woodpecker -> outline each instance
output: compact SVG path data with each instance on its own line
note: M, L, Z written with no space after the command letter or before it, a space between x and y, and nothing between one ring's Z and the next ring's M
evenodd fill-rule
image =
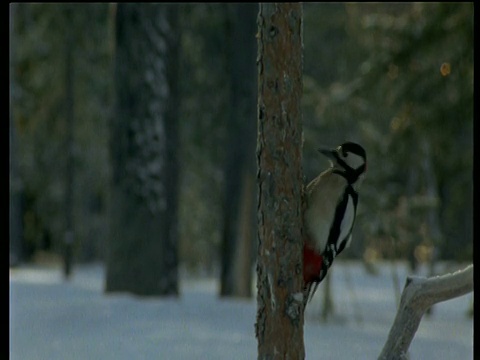
M310 182L306 188L306 206L304 216L304 226L305 234L303 255L304 259L303 273L305 288L305 303L312 298L319 284L325 277L334 259L350 244L352 231L355 219L358 200L358 194L355 188L366 171L366 153L363 147L353 142L346 142L334 149L318 148L319 152L328 157L331 166Z

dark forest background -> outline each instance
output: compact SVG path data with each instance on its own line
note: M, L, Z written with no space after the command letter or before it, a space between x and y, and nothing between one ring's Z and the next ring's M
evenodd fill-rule
M249 281L242 287L241 280L253 270L256 241L256 55L257 4L193 4L167 5L61 4L37 4L17 3L10 6L10 265L52 258L63 259L70 250L73 263L102 261L122 267L111 260L111 249L122 240L124 222L112 218L119 197L117 172L124 169L133 195L122 201L132 208L145 206L144 222L169 218L164 236L149 235L148 224L137 224L138 240L129 246L136 248L149 241L162 243L167 236L171 244L157 251L175 253L165 260L169 267L219 274L222 294L249 294ZM346 140L360 142L368 152L368 173L361 187L358 220L352 245L342 256L370 262L379 259L408 259L413 270L418 263L442 260L472 261L473 247L473 3L304 3L304 85L303 108L304 142L303 165L306 183L328 165L315 149L322 145L335 146ZM136 95L143 109L150 108L153 120L138 120L129 99ZM123 250L124 267L132 264L126 255L140 252ZM128 132L133 140L125 145L122 136ZM174 135L175 143L164 146ZM122 64L131 65L120 71Z

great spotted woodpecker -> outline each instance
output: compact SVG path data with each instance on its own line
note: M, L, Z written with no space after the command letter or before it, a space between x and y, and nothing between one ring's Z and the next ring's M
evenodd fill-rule
M303 272L305 287L305 303L313 297L318 285L325 277L329 268L335 258L350 243L352 231L355 219L358 199L358 194L354 187L366 170L366 153L362 146L351 142L346 142L334 149L318 149L321 153L329 158L331 166L308 184L306 188L306 207L304 215L305 238L303 256L304 263Z

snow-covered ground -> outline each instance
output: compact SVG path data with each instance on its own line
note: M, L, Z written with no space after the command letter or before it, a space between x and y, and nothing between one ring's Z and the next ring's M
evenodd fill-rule
M60 268L33 266L10 269L10 359L17 360L132 359L255 359L257 344L254 333L257 300L221 299L217 298L217 283L215 279L181 279L181 298L141 298L126 294L107 295L103 294L104 268L98 265L76 266L71 282L64 282ZM307 308L305 327L306 359L376 359L382 348L396 312L395 292L392 283L392 266L385 264L379 266L380 274L376 276L367 275L362 266L354 262L337 261L332 280L336 317L327 323L318 322L321 307L322 285L318 289L314 299ZM436 305L431 317L424 317L410 349L411 359L458 360L473 359L473 320L465 316L473 299L473 294ZM406 274L405 267L398 264L397 269L402 287Z

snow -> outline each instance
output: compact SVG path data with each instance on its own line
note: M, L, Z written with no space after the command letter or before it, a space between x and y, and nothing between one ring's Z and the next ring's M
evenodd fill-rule
M76 266L71 281L65 283L59 267L26 266L10 269L10 360L45 359L116 359L255 359L257 347L254 330L256 307L256 299L218 299L217 279L182 277L180 298L142 298L126 294L107 295L103 293L104 281L104 269L101 264ZM396 311L395 294L391 278L391 266L386 264L379 266L380 274L376 276L367 275L359 263L337 261L335 268L331 273L336 315L331 321L322 324L319 319L323 290L321 285L307 309L305 325L305 346L307 359L376 359L382 349ZM410 348L411 359L473 359L473 320L465 315L473 299L473 293L436 305L432 317L424 317ZM397 270L401 280L407 275L404 265L398 265Z

